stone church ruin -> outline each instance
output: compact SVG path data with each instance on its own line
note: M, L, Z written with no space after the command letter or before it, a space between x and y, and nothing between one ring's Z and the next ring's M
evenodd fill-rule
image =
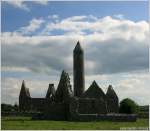
M91 84L89 88L85 91L84 69L84 52L80 45L80 43L78 42L73 52L73 72L74 90L72 90L72 87L70 83L70 79L68 73L63 70L60 79L57 89L56 91L54 85L55 84L49 84L49 85L45 98L32 98L30 95L29 88L26 87L25 82L25 81L22 82L22 86L20 91L19 100L19 108L21 112L40 112L41 114L35 118L43 119L62 120L84 121L103 120L125 121L135 121L137 117L133 114L119 114L119 99L112 86L110 84L107 90L106 95L103 91L95 81Z

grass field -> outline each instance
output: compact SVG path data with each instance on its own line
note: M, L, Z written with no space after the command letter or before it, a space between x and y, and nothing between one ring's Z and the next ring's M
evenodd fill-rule
M90 122L77 122L61 121L57 121L39 120L31 120L31 118L29 117L2 117L1 126L2 129L5 130L16 130L14 129L23 130L59 130L81 130L99 130L104 129L108 130L112 129L118 129L118 130L123 128L130 129L148 129L149 123L148 119L139 119L135 122L112 122L108 121Z

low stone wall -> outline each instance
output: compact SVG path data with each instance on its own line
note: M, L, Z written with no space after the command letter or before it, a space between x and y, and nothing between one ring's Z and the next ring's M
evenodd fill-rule
M138 118L143 118L148 119L149 117L149 112L141 112L139 113L138 114Z
M31 117L36 114L38 114L38 112L1 112L1 116L18 116Z
M137 115L133 114L78 114L74 117L72 117L72 121L99 121L103 120L112 121L118 121L122 122L123 121L128 122L132 122L136 121L137 117Z
M149 105L145 105L147 106L139 106L138 118L143 118L148 119L149 117Z

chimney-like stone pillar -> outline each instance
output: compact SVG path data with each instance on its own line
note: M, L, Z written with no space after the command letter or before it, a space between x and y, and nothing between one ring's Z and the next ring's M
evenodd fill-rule
M84 71L84 54L83 50L80 45L79 41L78 41L76 46L73 52L73 63L74 79L74 96L80 97L83 93L84 91L85 86Z

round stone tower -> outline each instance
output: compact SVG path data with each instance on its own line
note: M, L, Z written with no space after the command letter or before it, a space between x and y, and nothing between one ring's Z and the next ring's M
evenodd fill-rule
M83 93L84 91L85 86L84 81L85 81L84 78L84 54L83 50L80 45L79 41L78 40L76 47L74 48L73 55L73 63L74 79L74 96L80 97Z

